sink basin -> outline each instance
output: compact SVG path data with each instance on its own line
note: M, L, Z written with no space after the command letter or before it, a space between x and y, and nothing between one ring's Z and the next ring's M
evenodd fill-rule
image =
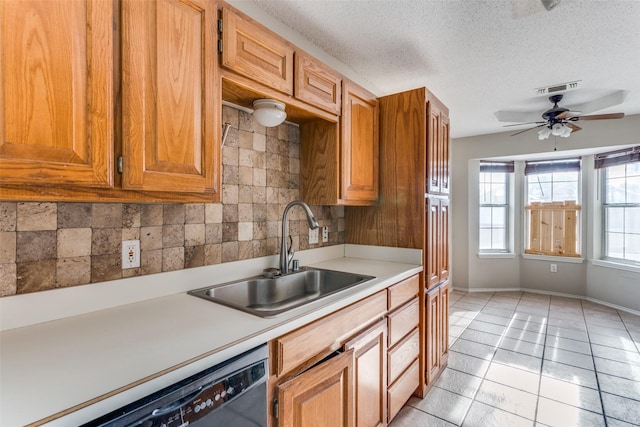
M310 268L305 268L300 271L272 278L260 276L194 290L188 292L189 294L253 314L262 317L273 317L292 309L354 286L375 278L376 277L336 271Z

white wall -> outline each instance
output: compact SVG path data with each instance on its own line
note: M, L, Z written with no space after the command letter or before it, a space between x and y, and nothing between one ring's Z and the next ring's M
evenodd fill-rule
M452 140L451 155L451 281L454 288L463 290L502 289L529 289L580 296L635 310L640 312L640 272L615 269L593 264L589 261L598 255L600 243L591 231L599 219L592 170L592 157L587 157L583 163L583 177L582 248L585 259L584 263L567 263L560 259L525 259L521 256L523 244L522 227L523 219L521 210L516 209L515 226L515 258L478 258L478 176L480 159L501 157L520 158L533 155L537 158L550 157L566 157L581 151L597 152L599 147L604 147L603 151L622 145L640 144L640 115L632 115L621 120L580 122L583 130L566 138L558 138L554 148L554 139L539 141L535 130L511 137L509 132L456 139ZM522 206L523 187L520 177L515 184L515 206ZM553 262L558 265L558 273L550 273L548 265Z

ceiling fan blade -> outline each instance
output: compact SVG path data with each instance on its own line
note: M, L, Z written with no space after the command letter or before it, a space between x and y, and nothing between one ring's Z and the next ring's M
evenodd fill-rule
M577 116L578 116L582 113L579 111L566 111L559 114L554 118L559 119L568 119Z
M503 127L509 127L526 125L533 124L544 124L548 122L540 121L535 121L535 122L517 123L515 124L503 125Z
M539 127L546 126L546 123L544 123L537 126L520 131L510 135L511 136L515 136L528 131L539 128Z
M620 119L625 117L625 113L613 113L609 114L601 114L597 115L581 116L569 119L572 120L594 120L615 119Z
M565 123L565 125L572 129L572 132L576 132L581 130L582 128L572 123L568 122L569 123Z

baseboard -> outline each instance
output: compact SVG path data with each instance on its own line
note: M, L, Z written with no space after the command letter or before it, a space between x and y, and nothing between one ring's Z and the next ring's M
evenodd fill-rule
M474 288L470 290L467 288L460 288L452 287L452 290L471 293L480 292L525 292L541 294L583 300L603 305L617 310L640 316L640 311L635 310L604 301L589 297L557 292L526 288Z

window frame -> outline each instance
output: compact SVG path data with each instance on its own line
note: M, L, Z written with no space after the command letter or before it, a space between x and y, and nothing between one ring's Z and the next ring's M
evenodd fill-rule
M514 179L514 161L487 161L481 160L478 178L478 251L479 255L494 255L509 254L513 253L512 242L512 213L513 209L512 200L512 187ZM500 173L504 175L504 183L505 203L483 203L481 200L481 184L488 182L482 179L482 174L495 174ZM504 227L500 227L504 229L503 237L502 248L493 248L493 230L498 228L493 226L493 219L491 222L491 227L482 227L480 220L482 208L495 208L493 207L504 208ZM492 248L482 248L480 245L481 240L480 236L481 230L490 229L492 234L491 243ZM488 170L482 171L485 166ZM493 179L489 182L493 183Z

